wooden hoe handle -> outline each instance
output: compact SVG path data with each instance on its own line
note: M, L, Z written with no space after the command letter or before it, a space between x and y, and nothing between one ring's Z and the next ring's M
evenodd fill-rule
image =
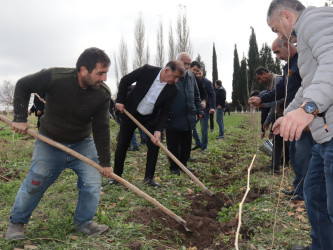
M188 176L204 190L209 196L213 196L213 193L210 192L206 186L183 165L161 142L158 142L158 146L177 164ZM139 127L140 127L151 139L155 137L138 121L125 109L124 108L124 113Z
M122 178L112 172L111 177L131 190L141 197L148 201L168 215L174 219L185 227L185 229L189 231L186 226L186 221L165 207L153 198L147 194L142 191L138 188ZM92 166L98 170L102 172L104 171L103 167L98 164L90 159L79 153L57 142L42 135L31 129L27 129L27 133L33 137L51 145L61 150L62 150L71 155ZM4 116L0 115L0 120L11 126L12 122Z

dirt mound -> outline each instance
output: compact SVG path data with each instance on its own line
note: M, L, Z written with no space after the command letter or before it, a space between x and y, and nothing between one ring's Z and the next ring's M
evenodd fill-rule
M192 201L191 208L186 210L182 217L186 221L187 226L192 232L187 232L184 227L158 209L141 208L133 211L132 217L129 221L150 226L156 229L156 233L152 233L146 236L150 239L155 239L159 237L158 231L164 229L169 229L162 233L164 236L167 231L167 238L172 240L173 242L179 242L179 238L177 239L176 231L184 237L180 242L187 247L195 247L198 249L203 249L207 248L212 249L227 249L231 246L220 246L222 245L215 246L213 243L214 237L222 233L227 234L232 234L237 224L237 220L233 220L228 223L224 223L216 221L217 215L221 208L222 204L205 194L193 194L186 196L187 199ZM130 246L131 249L135 249L139 245L135 244L136 247ZM171 247L179 248L176 244ZM216 194L221 200L220 194ZM163 226L158 226L159 222Z

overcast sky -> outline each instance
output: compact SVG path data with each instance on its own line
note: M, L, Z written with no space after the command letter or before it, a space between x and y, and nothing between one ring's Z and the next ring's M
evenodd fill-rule
M118 54L120 41L123 36L127 43L129 52L129 70L132 71L134 27L140 12L145 22L146 36L149 40L150 53L152 65L155 54L157 26L160 20L164 22L165 53L167 58L168 45L167 41L170 22L175 26L180 7L185 5L193 48L193 60L199 53L206 65L208 79L212 79L212 47L214 41L216 49L218 64L218 75L227 90L227 99L231 101L233 65L233 55L234 45L237 44L240 61L247 53L251 26L255 29L259 50L264 42L270 46L275 37L266 23L266 14L270 0L239 0L235 1L225 0L170 0L166 1L150 0L124 0L118 1L100 0L1 0L0 15L0 85L6 80L15 83L20 78L28 74L35 73L43 68L56 67L74 67L77 59L84 49L93 46L105 50L113 62L114 54ZM113 93L116 93L114 69L111 65L107 82ZM305 5L324 6L325 0L309 0L301 2Z

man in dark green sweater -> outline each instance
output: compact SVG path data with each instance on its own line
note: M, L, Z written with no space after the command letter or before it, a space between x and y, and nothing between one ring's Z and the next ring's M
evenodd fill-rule
M77 61L76 68L50 68L22 78L17 82L14 95L14 117L12 129L18 133L25 134L28 128L27 117L28 104L32 92L46 92L45 112L40 121L40 133L72 149L98 163L105 168L102 174L106 177L110 177L112 170L110 162L110 142L109 113L110 91L104 82L110 65L110 60L103 50L96 48L89 48L82 53ZM45 191L58 177L64 169L71 168L78 176L77 186L79 190L78 201L74 217L74 224L78 232L90 235L98 235L108 230L107 225L99 225L92 221L98 205L101 187L101 175L98 170L76 158L71 156L64 152L37 139L35 146L29 171L17 194L11 216L9 227L5 239L24 239L24 224L28 223L32 213L37 206ZM93 133L93 139L89 136Z

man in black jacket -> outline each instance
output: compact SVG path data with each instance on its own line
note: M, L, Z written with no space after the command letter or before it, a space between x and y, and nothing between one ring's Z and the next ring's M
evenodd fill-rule
M180 61L170 61L163 69L149 65L145 65L124 76L120 82L119 89L116 101L116 108L122 113L125 107L129 112L155 136L152 140L147 140L147 144L148 150L147 155L146 170L144 180L146 184L156 187L162 187L153 178L157 161L159 148L157 145L161 138L161 132L165 127L171 104L178 91L178 87L174 84L185 74L184 64ZM129 145L134 131L137 126L126 115L122 114L120 129L115 156L114 173L121 177L124 167L124 162ZM136 87L128 95L127 90L136 81ZM115 180L111 179L109 184L118 184Z
M216 120L219 127L219 134L217 138L215 139L223 139L224 137L224 126L223 117L224 113L226 96L226 92L223 86L222 85L222 81L220 80L216 80L215 84L216 94Z

